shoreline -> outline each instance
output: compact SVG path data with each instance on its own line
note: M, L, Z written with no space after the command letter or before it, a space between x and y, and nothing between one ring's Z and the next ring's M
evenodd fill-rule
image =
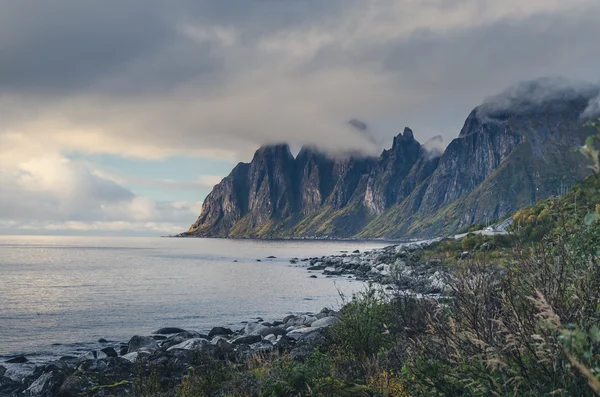
M135 335L128 342L100 340L96 343L81 343L69 346L80 346L79 355L68 355L46 362L30 363L27 354L3 360L0 364L0 395L8 390L22 392L28 390L31 397L36 394L31 392L43 382L42 388L48 387L53 377L47 374L56 372L56 365L61 368L61 373L76 371L92 362L119 363L127 366L136 363L138 359L150 359L154 354L164 358L174 351L192 352L206 350L229 359L241 360L259 352L270 352L276 350L291 349L321 335L327 327L339 322L338 313L332 308L324 308L319 312L297 312L271 322L258 318L253 321L240 321L241 329L231 329L239 327L214 327L206 334L192 330L170 327L159 329L149 335ZM443 289L443 276L433 267L412 261L412 253L430 245L432 241L409 242L363 251L343 252L319 257L295 258L288 260L292 264L303 264L310 278L349 278L366 283L374 283L384 287L392 282L391 269L393 265L411 281L406 287L419 295L435 295ZM106 371L110 370L112 364L107 364ZM11 363L16 358L17 363Z

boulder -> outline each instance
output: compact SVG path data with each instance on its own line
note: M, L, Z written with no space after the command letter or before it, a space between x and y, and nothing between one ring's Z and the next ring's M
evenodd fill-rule
M143 348L147 348L153 350L159 349L158 343L152 338L147 336L141 336L137 335L132 337L128 343L128 353L135 352Z
M139 359L137 358L141 359L150 355L150 353L142 350L134 352L132 352L119 357L133 363L134 363Z
M308 335L313 332L316 332L320 328L305 327L303 328L296 329L291 331L286 334L286 337L295 340L299 340L304 338Z
M258 334L259 335L263 337L266 337L270 335L280 336L286 334L286 331L284 329L277 327L265 327L265 328L259 331Z
M270 328L258 323L248 323L244 328L243 334L246 335L261 335L261 332L264 332Z
M62 383L66 380L66 374L62 371L51 371L45 373L40 376L26 389L25 394L29 397L53 397L57 395Z
M235 339L231 342L233 345L240 345L245 344L243 345L248 345L259 342L263 339L260 335L245 335L239 337Z
M19 364L26 363L29 361L25 356L21 355L19 356L18 356L8 360L6 360L6 363L13 364Z
M100 350L108 357L118 357L118 354L114 348L110 347L106 347L106 348Z
M103 344L108 342L106 339L102 338L101 337L98 341L98 343Z
M317 320L311 324L311 328L329 327L329 326L340 323L341 322L339 318L331 316L332 317L325 317L321 319Z
M185 331L177 334L172 335L163 342L162 342L161 346L163 349L167 349L172 346L179 344L187 340L192 339L198 338L209 339L208 336L204 337L204 335L194 331Z
M63 383L60 388L58 394L59 396L70 397L74 397L82 395L89 386L90 382L88 378L84 374L80 373L74 373L69 376Z
M230 328L220 327L215 327L213 328L212 328L208 335L211 338L215 337L213 336L226 335L231 335L234 333Z
M5 367L0 365L0 378L3 377L6 372L6 368Z
M266 341L262 341L250 345L250 347L253 351L258 352L269 352L273 350L274 348L272 343Z
M174 327L165 327L153 332L153 334L162 335L168 335L181 333L187 331L180 328Z
M273 344L275 344L277 341L277 336L274 334L268 334L264 339L264 340Z
M201 338L194 338L185 341L179 344L169 347L166 351L170 351L178 349L183 350L204 350L208 346L210 346L210 342L208 340Z
M90 351L78 357L78 361L81 362L87 360L93 360L107 358L108 356L107 354L102 351L98 351L94 350L95 351Z
M317 320L317 317L316 317L312 315L301 315L299 316L291 316L286 317L287 321L284 318L284 323L288 326L294 326L299 325L310 326L313 322Z

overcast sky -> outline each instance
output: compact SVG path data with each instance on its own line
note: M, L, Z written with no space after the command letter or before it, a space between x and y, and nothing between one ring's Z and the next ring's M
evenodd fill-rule
M421 143L440 134L446 143L457 136L470 109L517 82L549 76L596 83L600 80L600 0L199 0L181 1L127 0L0 1L0 233L65 233L162 234L183 231L196 219L204 196L240 160L248 161L256 148L264 143L316 144L330 152L357 149L376 154L408 125ZM368 138L347 123L354 118L368 124Z

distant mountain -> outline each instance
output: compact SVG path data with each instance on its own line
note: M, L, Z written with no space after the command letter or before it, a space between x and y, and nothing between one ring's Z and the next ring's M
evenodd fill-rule
M294 159L286 144L260 147L249 164L241 163L215 187L205 199L200 217L182 236L250 238L294 238L317 237L344 238L394 238L427 237L454 232L467 225L499 218L531 203L557 193L561 185L570 186L587 175L583 157L573 151L592 132L581 117L591 100L600 94L596 87L585 90L540 90L545 81L535 81L531 86L511 91L511 95L493 98L472 111L459 134L443 151L438 137L423 145L416 141L412 132L408 127L394 139L392 146L377 158L354 156L332 158L312 147L304 147ZM546 95L530 98L530 92L542 92Z

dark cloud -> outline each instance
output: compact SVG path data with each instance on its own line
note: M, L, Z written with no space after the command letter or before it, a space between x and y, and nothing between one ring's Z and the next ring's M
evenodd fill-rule
M447 143L456 136L469 111L487 97L519 81L550 75L595 82L600 58L600 26L597 21L600 3L582 0L567 4L555 0L525 2L513 0L472 2L465 0L419 2L384 0L281 1L277 0L172 1L139 0L90 2L59 0L40 3L8 2L0 4L0 114L6 131L22 131L35 139L49 141L69 149L155 157L182 153L242 157L262 143L288 141L293 144L316 144L329 151L366 148L376 154L378 145L388 145L401 126L410 125L421 142L440 134ZM344 127L344 120L360 119L369 125L369 137Z

